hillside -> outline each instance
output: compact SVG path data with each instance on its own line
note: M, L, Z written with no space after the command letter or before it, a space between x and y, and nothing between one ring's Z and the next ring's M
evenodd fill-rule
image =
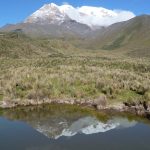
M31 42L32 41L34 41L34 45L35 47L36 40L43 39L41 38L48 39L53 39L57 40L58 43L65 43L69 44L69 46L79 49L100 50L105 50L109 51L111 50L115 51L112 53L120 53L118 54L134 57L150 57L150 48L149 50L150 44L150 16L148 15L143 15L134 18L130 20L123 22L114 24L108 27L104 27L99 29L93 30L92 30L87 26L83 24L78 23L75 21L66 21L59 25L50 24L44 25L33 23L32 24L28 23L23 23L15 25L8 25L2 28L1 29L0 31L10 32L14 32L18 31L24 34L28 37L32 38ZM39 44L36 45L39 46Z
M132 19L128 21L114 24L108 27L109 28L104 28L103 30L95 31L98 33L93 33L96 35L94 39L93 37L93 40L89 39L88 44L89 42L89 48L99 49L98 48L105 50L118 50L118 51L122 50L122 52L125 51L130 56L135 56L139 57L146 56L150 56L150 32L150 16L148 15L142 15L144 16L139 16Z
M63 22L61 25L53 24L45 24L27 23L22 23L14 25L7 25L1 28L0 31L3 32L9 32L13 31L20 30L25 34L32 37L42 37L59 38L65 38L65 39L85 37L86 34L92 31L91 30L87 25L86 25L78 23L75 21L71 20Z
M0 33L0 59L1 57L8 58L33 58L46 57L50 57L54 55L57 56L61 56L66 55L65 52L66 52L68 56L72 51L77 51L77 47L76 49L71 43L70 45L69 41L67 42L62 39L38 38L32 38L26 35L19 30L18 31L6 33L4 32Z

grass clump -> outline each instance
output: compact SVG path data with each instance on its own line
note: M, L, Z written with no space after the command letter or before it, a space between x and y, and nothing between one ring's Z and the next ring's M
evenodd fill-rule
M144 96L146 97L144 98L148 101L150 101L150 91L147 91Z
M4 100L3 99L3 94L0 94L0 101Z
M124 101L128 102L132 102L140 100L141 96L141 95L138 94L133 91L128 90L124 90L119 93L118 94L116 97L117 100L121 102Z

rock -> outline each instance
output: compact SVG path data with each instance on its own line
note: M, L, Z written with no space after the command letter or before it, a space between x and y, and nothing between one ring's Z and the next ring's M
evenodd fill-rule
M147 110L148 108L148 102L144 101L143 104L144 109Z
M127 107L122 103L114 103L116 104L112 104L108 107L114 110L121 111L119 112L126 111Z
M9 100L6 100L2 102L1 107L2 108L11 108L16 106L16 103Z
M75 102L75 104L80 105L81 102L80 99L76 99Z
M147 110L150 114L150 102L148 102L147 105L148 106Z
M92 106L94 106L96 109L100 110L101 109L105 109L107 105L107 99L105 95L101 95L99 98L94 100Z
M144 104L138 104L140 105L136 105L135 108L136 114L141 116L145 115L146 110L145 109L143 105Z
M127 107L131 107L131 104L127 102L124 102L124 105Z
M126 108L126 111L134 113L140 116L145 116L147 113L148 111L149 113L150 109L148 102L144 101L141 101L137 102L125 102L124 104Z
M71 105L75 104L75 100L73 99L71 99L70 102Z

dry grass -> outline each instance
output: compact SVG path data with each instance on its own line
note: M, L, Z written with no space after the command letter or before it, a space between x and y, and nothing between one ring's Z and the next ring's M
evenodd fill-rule
M26 99L30 99L41 100L45 98L52 99L71 98L85 100L91 99L95 99L99 97L103 94L105 94L109 102L147 100L149 100L150 84L150 62L147 60L136 60L115 58L109 59L90 57L81 57L70 57L65 58L61 57L42 58L32 59L0 59L0 69L1 67L0 76L0 99L3 100Z
M26 99L41 100L45 98L52 99L61 99L65 98L70 99L72 98L80 100L96 99L103 95L107 97L108 102L120 102L129 101L150 100L150 60L145 58L130 58L124 55L124 53L116 51L87 50L76 48L64 41L45 39L31 39L23 36L18 39L18 37L14 32L12 37L8 35L4 38L0 38L0 101L7 100L12 101L16 99L22 100Z

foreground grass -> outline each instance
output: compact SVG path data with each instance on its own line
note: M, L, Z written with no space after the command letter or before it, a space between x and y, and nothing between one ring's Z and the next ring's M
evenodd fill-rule
M102 95L106 96L109 103L116 102L137 101L142 100L150 101L150 62L147 60L135 60L125 59L123 60L119 58L106 59L98 57L72 57L74 56L65 58L61 57L42 58L32 59L0 59L0 101L5 100L10 100L19 99L21 100L26 99L41 100L45 98L50 99L71 99L71 98L80 100L97 99Z

